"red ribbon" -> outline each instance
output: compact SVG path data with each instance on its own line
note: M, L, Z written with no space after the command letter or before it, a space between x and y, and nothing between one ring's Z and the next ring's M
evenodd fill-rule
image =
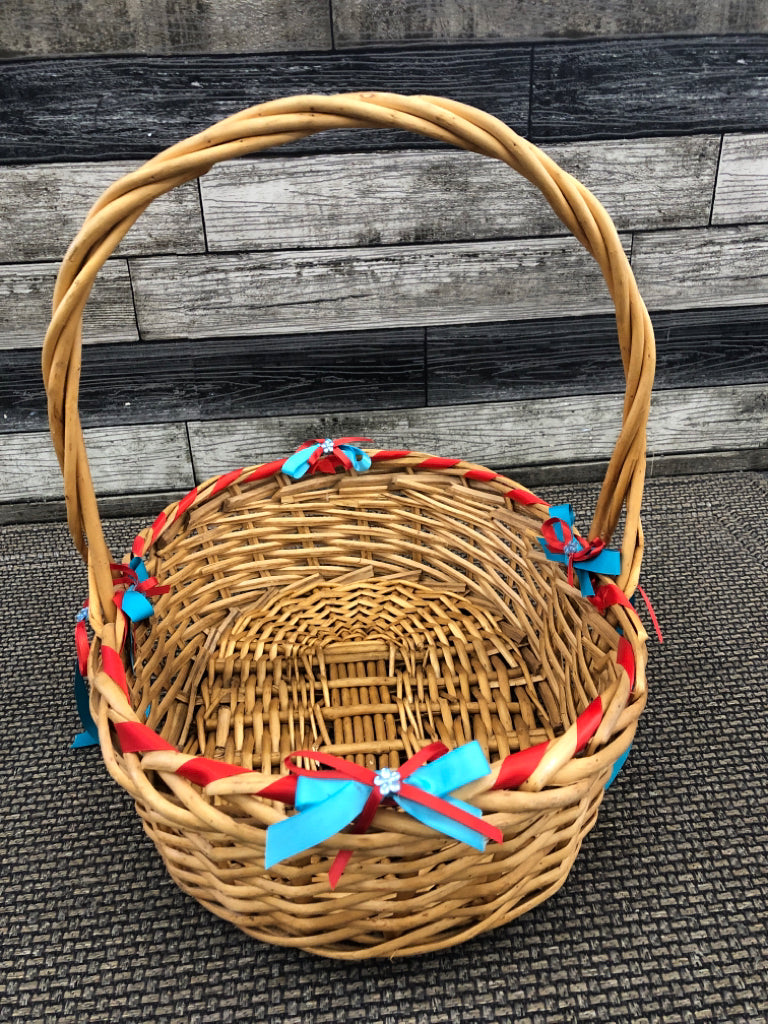
M589 598L590 602L603 614L614 604L618 604L632 612L639 619L637 611L625 594L616 584L604 584L599 587L594 595ZM652 607L650 600L644 590L638 585L638 589L648 608L659 642L663 644L663 637L657 617Z
M567 522L555 517L546 520L541 527L542 534L550 551L558 554L567 555L568 561L568 584L573 586L574 578L574 562L588 561L600 553L605 547L605 542L599 538L588 541L574 535ZM555 524L559 524L564 538L560 539L555 531Z
M346 471L353 468L352 462L339 446L343 444L353 445L357 447L366 444L372 444L371 439L355 437L341 437L333 440L333 449L330 453L324 452L322 447L327 439L323 438L313 439L299 446L296 451L300 451L313 445L321 445L307 457L308 475L312 475L314 472L333 473L340 464Z
M84 619L78 619L75 628L75 642L78 665L81 675L85 678L87 674L87 664L90 651L90 644L88 638L87 628ZM87 608L87 601L84 607Z
M300 750L286 757L283 763L294 776L307 776L359 782L371 788L371 793L361 812L356 819L351 830L352 834L361 834L367 831L383 798L375 782L377 772L336 756L313 751ZM399 795L422 805L471 829L496 842L503 842L503 835L498 828L489 824L482 818L474 816L448 802L404 781L409 776L419 767L448 753L448 747L436 741L415 754L397 769L401 780ZM329 873L330 888L335 888L352 854L351 849L340 850L335 858ZM285 787L282 779L257 792L259 796L284 800ZM293 760L302 756L334 770L328 771L301 768Z
M118 586L123 586L134 589L146 597L156 596L161 594L170 593L170 585L160 585L156 577L152 576L140 581L136 572L127 565L111 563L110 567L113 572L113 583ZM122 592L114 595L114 602L120 607L122 599Z

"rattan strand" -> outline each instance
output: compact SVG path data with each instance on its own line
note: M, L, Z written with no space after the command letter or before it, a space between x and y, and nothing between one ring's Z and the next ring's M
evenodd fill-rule
M635 617L619 607L606 617L581 597L535 542L547 509L508 496L520 485L465 462L433 472L422 453L380 459L367 474L318 475L297 483L278 473L248 482L254 467L198 486L179 516L179 502L166 509L165 525L142 533L146 568L171 590L155 599L153 618L135 628L135 670L128 669L129 701L104 668L102 650L122 648L126 626L113 601L114 586L87 462L77 408L83 310L97 271L152 199L225 159L275 146L327 128L380 126L410 129L503 160L539 187L558 215L599 263L616 306L619 343L627 385L623 420L590 533L608 540L625 506L620 585L630 594L637 585L643 542L639 516L645 468L645 431L655 359L651 325L611 219L586 189L495 118L449 100L367 93L328 97L293 97L247 110L172 148L113 185L95 205L61 266L43 358L52 436L63 471L70 531L88 563L90 615L95 635L89 658L91 706L107 768L135 798L138 811L176 883L207 907L257 938L341 958L406 955L449 946L510 920L550 896L564 881L586 832L592 827L612 764L630 746L646 697L644 632ZM478 854L392 809L380 809L368 835L341 836L265 872L265 828L286 816L284 806L251 795L281 772L284 756L304 747L335 753L368 767L394 766L435 739L453 748L474 739L483 746L492 773L457 794L473 801L504 834L504 843ZM515 791L491 791L505 756L545 741L553 741L534 773ZM200 789L174 772L192 754L254 769ZM146 722L177 750L122 754L111 726L123 721ZM582 756L573 757L575 720L599 694L604 710L601 725ZM355 851L336 892L329 891L326 875L334 854L343 847ZM620 628L632 648L636 674L634 689L615 659Z

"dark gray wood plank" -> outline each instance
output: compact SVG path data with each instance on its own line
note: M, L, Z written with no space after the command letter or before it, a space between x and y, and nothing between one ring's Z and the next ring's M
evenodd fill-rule
M530 79L530 50L528 46L472 49L426 50L289 55L237 56L133 57L21 61L0 65L0 163L149 158L167 146L253 104L288 95L377 89L391 92L445 94L487 109L519 131L527 129ZM296 152L365 150L439 145L419 136L380 131L323 133L291 147Z
M768 9L761 0L733 3L728 0L614 0L609 4L578 3L573 0L536 0L522 4L501 3L497 0L465 0L447 3L442 0L380 0L374 5L368 0L333 0L334 39L338 47L391 43L569 39L593 36L602 37L758 33L768 31Z
M417 405L425 403L424 329L235 339L206 339L202 341L90 346L84 356L80 387L80 416L84 425L144 423L201 418L241 417L320 410L386 408ZM46 425L46 403L41 376L39 351L24 350L3 353L0 377L0 432L41 429Z
M0 265L0 350L24 347L40 348L50 320L52 296L58 267L54 264ZM127 263L123 260L109 260L98 276L85 311L83 336L86 343L135 341L138 337Z
M242 161L217 166L200 181L208 244L212 251L301 248L456 241L562 234L564 228L536 189L505 165L468 152L408 152L352 154ZM547 147L550 156L597 193L621 230L704 225L708 224L720 141L719 136L706 135L671 139L626 140Z
M322 3L298 4L290 0L216 0L212 3L180 4L173 0L56 0L4 0L0 23L0 57L126 53L264 52L279 50L330 49L332 44L329 6Z
M440 405L594 393L605 394L622 390L623 383L614 316L604 316L427 328L428 404ZM768 308L737 308L654 313L653 320L657 341L656 390L730 384L768 382Z
M598 267L571 236L564 238L458 244L201 257L160 257L130 262L141 337L146 340L378 328L549 316L605 311L613 307Z
M723 142L713 209L712 224L735 224L768 220L768 134L750 135L725 135Z
M69 164L0 167L0 221L4 228L0 236L0 262L16 262L61 259L93 203L109 185L133 169L136 165L128 162ZM117 255L149 255L161 253L193 253L206 251L198 189L195 182L189 182L157 199L132 228L116 250Z
M510 402L436 407L405 410L222 421L192 422L188 425L195 470L199 479L242 465L284 457L309 438L321 436L368 436L380 447L405 448L443 456L464 458L492 468L601 460L610 457L621 419L622 395L604 395L597 400L591 396ZM765 447L768 443L768 394L763 384L662 391L654 395L649 429L649 456Z
M639 286L649 308L664 309L765 304L768 300L768 228L762 225L636 234L634 238L632 263Z
M80 390L80 412L84 425L162 422L172 420L248 417L418 406L425 403L423 329L139 344L90 346L85 354ZM443 405L619 392L623 386L613 316L603 316L427 328L428 404ZM729 384L768 382L768 307L663 312L654 315L658 352L655 390ZM42 429L47 420L38 351L28 349L3 353L0 381L0 432Z
M533 62L531 136L534 141L698 133L715 130L736 131L765 130L768 125L768 37L731 36L696 39L664 39L592 42L535 47Z
M124 494L139 490L146 491L188 490L194 483L185 427L182 422L147 426L123 426L84 431L89 461L97 495ZM63 494L63 483L58 463L48 433L35 432L3 435L0 439L0 502L36 501L61 498Z

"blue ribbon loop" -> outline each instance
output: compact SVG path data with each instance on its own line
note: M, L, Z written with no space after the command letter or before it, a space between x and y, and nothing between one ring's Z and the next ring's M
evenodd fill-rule
M76 704L81 723L84 727L84 731L76 735L71 748L83 748L99 744L98 730L90 712L88 691L77 660L75 666L74 687Z
M586 597L593 596L595 592L590 577L590 572L610 576L619 576L621 569L621 552L616 549L603 548L602 550L573 565L582 595ZM572 505L568 504L550 506L550 516L554 521L553 528L556 535L561 542L565 541L564 524L572 534L576 516ZM536 538L549 560L569 565L569 551L552 551L543 537ZM574 551L578 552L580 546L578 541L574 541Z
M272 825L267 830L265 866L270 867L297 854L305 852L340 832L361 814L375 788L362 782L325 772L317 775L300 775L297 780L295 802L298 813ZM490 773L490 768L478 741L472 741L418 768L402 780L477 818L482 818L482 812L471 804L446 796L451 792ZM399 773L382 771L375 776L382 796L391 799L423 824L482 851L487 841L483 835L439 812L399 795Z
M147 596L137 590L137 584L130 584L122 596L121 609L134 624L145 620L153 614L153 607ZM141 556L135 556L130 560L129 567L137 576L139 584L149 580L149 575Z
M296 480L302 479L323 457L332 457L335 452L341 452L347 457L355 471L362 472L369 470L372 463L369 455L362 449L350 443L336 443L327 438L324 442L314 443L299 450L285 460L282 467L282 472Z

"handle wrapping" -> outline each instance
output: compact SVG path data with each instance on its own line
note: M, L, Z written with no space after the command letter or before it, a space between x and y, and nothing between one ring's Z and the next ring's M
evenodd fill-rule
M236 114L162 152L109 187L92 208L64 258L55 286L52 319L44 341L42 362L51 434L63 475L68 523L75 545L89 565L92 595L97 592L103 618L113 622L117 611L112 601L111 557L104 538L79 419L78 398L82 350L82 316L95 276L135 221L155 198L191 179L199 177L220 161L282 145L328 129L380 127L411 131L503 161L538 188L561 221L598 262L616 309L617 331L626 385L621 429L605 475L589 536L610 540L623 506L627 505L619 585L630 595L637 586L643 549L640 509L645 475L646 429L655 364L653 328L613 222L594 195L545 154L491 115L455 101L436 97L367 92L324 96L298 96L265 103Z

